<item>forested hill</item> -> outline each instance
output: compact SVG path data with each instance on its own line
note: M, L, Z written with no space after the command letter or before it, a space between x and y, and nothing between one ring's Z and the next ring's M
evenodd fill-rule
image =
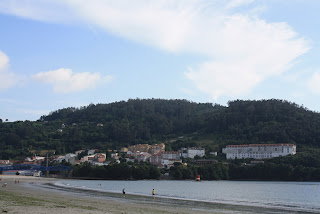
M320 114L306 109L293 103L281 100L237 101L230 101L227 107L208 103L195 103L184 100L138 99L133 99L127 101L117 102L109 104L93 104L80 108L66 108L52 112L46 116L42 116L37 122L24 121L9 123L0 122L0 159L5 159L27 153L30 149L53 149L60 153L70 152L83 148L115 149L132 144L143 143L167 142L167 149L176 149L182 146L194 146L199 145L205 147L208 151L219 150L224 146L228 144L259 143L295 143L300 148L320 148ZM104 124L98 127L97 124Z

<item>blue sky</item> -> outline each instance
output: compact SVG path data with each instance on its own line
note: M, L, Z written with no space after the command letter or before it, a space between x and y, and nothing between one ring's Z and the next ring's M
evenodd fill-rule
M320 97L320 27L320 0L156 0L93 0L89 1L81 0L0 0L0 118L8 121L25 120L36 120L52 111L67 107L77 107L100 103L106 103L137 98L186 99L195 102L208 102L226 105L229 100L241 99L252 100L276 98L287 100L304 106L313 111L320 111L319 101Z

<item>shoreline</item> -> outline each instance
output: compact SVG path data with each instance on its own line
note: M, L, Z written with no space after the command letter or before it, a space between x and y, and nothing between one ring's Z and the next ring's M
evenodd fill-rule
M129 194L115 193L64 187L53 185L61 179L51 178L38 178L23 176L1 176L2 180L0 184L8 183L8 187L1 187L0 196L0 212L19 213L23 210L23 213L42 213L61 214L61 212L68 213L134 213L183 213L190 214L195 212L200 214L209 213L239 214L268 213L292 213L292 211L269 208L238 205L221 204L217 203L168 198L137 195ZM309 212L298 211L294 213L307 213ZM19 183L14 182L19 179Z

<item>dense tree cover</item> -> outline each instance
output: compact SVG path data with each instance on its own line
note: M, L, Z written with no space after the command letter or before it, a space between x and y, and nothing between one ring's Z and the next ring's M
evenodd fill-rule
M250 165L250 159L244 160L234 160L229 166L229 175L230 179L236 179L234 180L243 179L270 180L278 180L299 181L316 180L320 180L320 149L314 149L316 150L302 152L295 155L280 157L269 159L264 160L264 163L260 163L255 165Z
M228 136L225 143L229 144L233 140L235 144L250 143L259 143L263 142L272 143L295 143L299 146L300 145L319 147L320 143L320 114L310 111L303 107L283 100L274 100L246 101L242 101L240 100L229 102L228 107L216 114L211 114L208 119L208 131L214 133L223 133L223 137Z
M184 146L204 146L209 151L217 151L226 145L231 144L262 143L295 143L298 147L298 152L310 148L318 148L320 144L320 114L306 109L293 103L281 100L237 101L229 102L227 107L205 103L195 103L184 100L136 99L108 104L91 104L85 107L60 109L42 117L37 121L0 122L0 159L6 159L21 158L30 154L31 150L51 149L56 150L56 154L62 154L80 149L89 149L96 148L104 152L110 149L116 149L133 144L165 142L168 150L176 150ZM96 126L101 122L104 126Z
M72 175L75 177L88 177L106 179L111 179L115 180L117 179L121 180L134 179L138 180L143 179L158 179L161 175L160 171L156 166L152 165L147 162L138 164L129 163L112 164L105 166L93 166L89 163L85 163L80 165L75 165L73 168Z
M228 176L229 167L221 163L216 163L214 164L200 166L191 164L189 164L186 166L181 164L177 164L176 166L170 168L170 175L171 175L176 179L180 180L181 179L195 179L196 175L200 175L201 179L208 180L225 180L229 179L229 174Z

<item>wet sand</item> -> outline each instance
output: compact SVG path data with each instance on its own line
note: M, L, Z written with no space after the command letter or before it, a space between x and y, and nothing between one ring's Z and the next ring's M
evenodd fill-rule
M126 213L130 214L147 213L166 213L205 214L209 213L220 214L239 214L268 213L293 213L284 210L266 209L262 208L220 204L216 204L203 202L176 200L162 198L131 195L118 193L106 193L87 190L81 190L59 187L52 185L59 180L50 178L38 178L22 176L0 176L2 179L0 182L0 213L13 213L38 214L42 213L59 214L71 214L82 213L87 214L92 213L117 213L122 214ZM4 183L9 184L5 187L2 187Z

